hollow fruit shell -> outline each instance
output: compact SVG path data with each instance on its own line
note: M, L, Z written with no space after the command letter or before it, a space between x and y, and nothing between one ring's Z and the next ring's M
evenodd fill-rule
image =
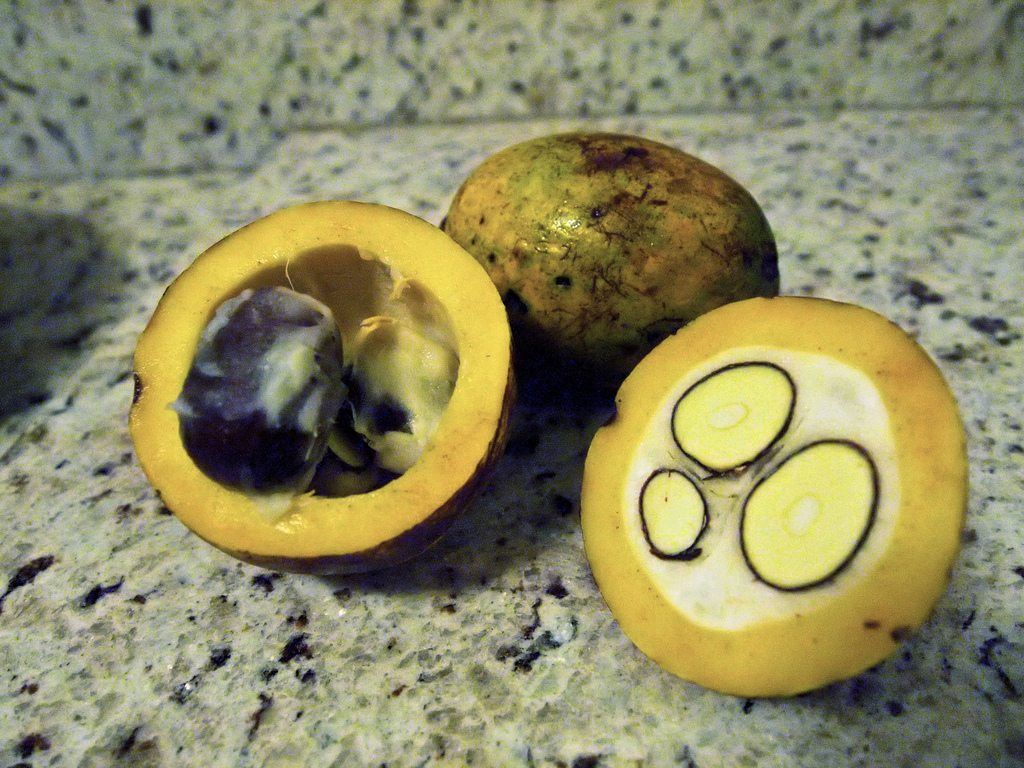
M736 302L706 314L658 346L634 370L618 390L616 416L596 433L586 458L581 505L585 550L602 595L623 630L641 651L673 674L715 690L743 696L793 695L853 676L887 657L926 620L946 586L958 549L966 505L967 481L965 438L954 398L935 364L914 341L885 317L853 305L812 298L779 297ZM900 502L889 544L868 572L807 612L757 622L735 630L706 625L677 610L645 566L646 553L626 543L628 504L624 500L631 456L653 408L691 370L729 348L759 345L831 356L865 374L877 390L888 413L896 454Z
M454 517L474 497L503 449L514 388L510 359L510 333L501 300L481 267L459 246L434 226L400 210L344 200L298 205L275 212L236 231L206 250L168 287L137 344L135 356L135 393L130 413L130 430L141 466L165 505L199 537L237 558L271 568L300 572L338 573L370 570L404 560L437 542ZM414 280L440 300L447 313L458 349L459 371L452 394L434 436L417 462L404 474L372 492L333 499L306 493L293 496L280 518L268 518L254 497L216 483L197 468L182 445L177 414L169 406L179 395L204 328L221 302L250 286L288 283L287 266L313 253L322 283L346 281L345 273L332 274L331 249L372 257L406 280Z

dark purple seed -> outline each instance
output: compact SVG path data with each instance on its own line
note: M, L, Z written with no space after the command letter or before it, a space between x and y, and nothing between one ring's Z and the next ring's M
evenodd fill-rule
M302 485L325 451L327 434L343 400L341 341L329 309L308 297L281 287L245 291L221 305L204 333L181 394L174 406L180 417L182 439L188 453L202 471L222 484L247 490L266 492ZM311 362L307 371L294 366L291 354Z

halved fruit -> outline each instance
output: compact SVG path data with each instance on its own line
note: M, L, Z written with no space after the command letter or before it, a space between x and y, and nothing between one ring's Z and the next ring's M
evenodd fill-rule
M351 202L319 202L283 209L236 231L204 252L166 291L137 345L135 358L136 392L129 423L140 464L167 507L198 536L240 559L278 569L326 574L367 570L404 560L433 544L476 493L504 446L513 393L508 322L499 296L483 269L457 244L429 223L389 207Z
M743 696L791 695L849 677L882 660L925 621L946 586L958 547L966 506L967 475L964 433L951 391L927 354L897 326L867 309L826 300L786 297L737 302L711 311L659 345L637 367L618 390L616 417L596 434L586 460L581 501L585 550L603 596L625 633L646 654L674 674L713 689Z

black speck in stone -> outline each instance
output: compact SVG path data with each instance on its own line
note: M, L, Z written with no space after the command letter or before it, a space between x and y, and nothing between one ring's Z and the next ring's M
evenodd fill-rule
M259 707L249 716L250 727L247 734L247 738L250 742L254 739L259 728L264 714L273 704L273 697L265 693L259 693Z
M958 343L954 347L946 351L939 352L937 356L941 359L947 362L959 362L965 359L969 355L967 350L962 344Z
M984 641L978 649L979 656L978 661L982 666L992 667L994 663L993 658L993 651L999 646L1007 643L1006 638L994 627L990 627L990 631L994 633L993 635Z
M46 737L39 733L30 733L21 739L16 746L15 750L21 758L28 758L36 752L49 750L51 746L50 742Z
M875 272L871 270L864 270L853 273L856 280L864 281L873 279L875 276Z
M139 34L145 37L151 35L153 30L152 25L152 14L151 7L147 4L141 4L135 8L135 19L138 29Z
M749 714L753 708L755 703L753 699L746 699L742 707L743 714Z
M316 682L316 672L312 669L306 669L304 670L296 670L295 675L300 682L304 684L310 684Z
M904 710L903 704L897 701L891 700L885 704L888 713L892 716L899 716L903 714Z
M787 45L788 41L784 35L771 40L768 46L768 54L770 55L776 53L781 50Z
M260 672L260 677L264 682L268 682L274 678L279 672L278 668L273 666L269 666L264 668Z
M578 756L573 760L571 768L599 768L601 761L601 755L588 754Z
M141 730L141 726L136 726L122 742L115 752L115 756L120 760L122 760L135 748L139 731Z
M93 470L93 476L103 476L103 477L111 475L116 468L116 464L108 462L98 467Z
M20 137L25 153L31 156L36 155L38 148L38 144L34 136L28 134L24 134Z
M32 559L20 567L11 578L5 591L0 597L0 613L2 613L3 602L14 590L32 583L36 577L54 564L55 560L54 555L46 555Z
M521 673L526 673L532 671L533 663L541 656L540 651L536 650L531 650L518 657L513 664L514 671Z
M184 705L195 690L200 681L200 677L197 673L187 681L179 684L175 688L170 698L176 703Z
M892 19L887 19L877 24L872 24L868 19L864 19L861 24L860 31L860 40L862 44L871 41L880 41L885 39L891 35L896 29L897 25Z
M1024 566L1017 566L1012 569L1015 574L1023 579L1024 579Z
M80 598L78 602L79 607L86 608L93 606L101 599L107 595L119 592L125 579L121 579L109 585L97 584Z
M216 117L211 115L206 117L203 122L203 130L208 135L216 134L220 129L220 122Z
M308 633L297 633L290 638L282 650L279 659L280 663L286 663L298 658L312 658L313 654L307 642Z
M279 573L261 573L252 577L252 584L257 587L263 589L265 594L268 594L274 591L274 580L281 577Z
M930 288L924 283L915 279L907 280L906 287L897 294L897 298L904 296L910 296L913 300L916 308L920 309L923 306L929 304L942 304L945 300L944 296Z
M61 145L72 162L77 162L79 158L77 150L74 146L68 139L65 131L62 125L45 118L40 118L39 122L47 135L55 142Z
M630 12L625 12L620 15L620 21L622 25L627 26L632 25L634 21L634 17Z
M213 649L210 656L209 665L209 669L217 669L225 665L231 656L231 646L220 646Z
M976 610L972 610L966 619L962 623L961 628L965 631L971 627L976 617Z
M559 577L556 577L548 586L545 590L546 594L550 595L560 600L566 597L569 593Z
M571 277L566 275L559 275L554 278L554 282L557 286L562 287L571 287L572 283Z
M1004 319L996 317L984 316L977 316L972 318L968 321L968 325L973 329L988 336L995 342L1005 346L1009 342L1020 338L1019 334L1011 330L1011 329Z

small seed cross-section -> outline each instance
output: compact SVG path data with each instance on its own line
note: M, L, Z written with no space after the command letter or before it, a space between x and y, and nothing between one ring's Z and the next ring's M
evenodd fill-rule
M656 556L668 559L693 559L701 553L696 544L707 524L707 507L695 483L680 471L662 470L655 473L647 480L641 493L640 502L641 523L652 553Z

